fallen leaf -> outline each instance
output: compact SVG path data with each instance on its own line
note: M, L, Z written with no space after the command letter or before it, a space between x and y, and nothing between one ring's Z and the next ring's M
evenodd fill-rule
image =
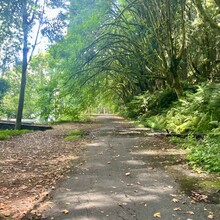
M179 200L175 198L174 199L173 197L172 202L177 203L179 202Z
M191 204L196 204L196 201L195 200L191 200Z
M194 212L192 211L188 211L185 213L189 214L194 215Z
M179 207L177 207L172 210L176 211L181 211L181 208Z
M169 194L173 197L177 197L179 195L173 194Z
M69 214L69 211L66 209L65 209L61 211L63 212L61 213L68 214Z
M210 215L208 215L209 220L210 219L214 219L214 215L212 214Z
M159 212L156 213L155 212L153 216L159 218L161 218L161 213Z

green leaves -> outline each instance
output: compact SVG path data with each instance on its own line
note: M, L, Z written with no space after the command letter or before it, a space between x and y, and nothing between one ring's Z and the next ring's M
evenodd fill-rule
M220 141L219 137L217 138L215 138L207 136L205 139L195 145L193 145L188 148L190 152L189 153L188 157L187 157L193 167L196 168L200 166L206 171L211 172L220 172Z
M10 86L8 81L2 78L0 78L0 103L1 101L1 100L6 92L9 90Z

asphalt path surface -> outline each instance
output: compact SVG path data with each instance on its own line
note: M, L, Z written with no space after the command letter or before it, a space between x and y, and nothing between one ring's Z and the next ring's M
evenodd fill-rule
M202 203L192 203L192 200L181 192L178 184L163 166L155 166L154 157L149 153L147 148L140 145L141 141L144 137L138 135L120 118L115 116L108 115L104 116L98 116L96 120L102 123L102 127L94 131L94 139L92 143L88 144L84 153L84 162L75 170L66 177L53 192L49 201L47 201L48 209L42 214L46 219L61 220L153 220L157 219L170 220L197 220L220 219L219 211L220 213L219 205ZM151 137L149 137L149 143L151 143Z

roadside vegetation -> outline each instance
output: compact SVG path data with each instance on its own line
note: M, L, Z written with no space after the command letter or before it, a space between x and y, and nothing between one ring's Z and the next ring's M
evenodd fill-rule
M68 132L65 138L66 141L78 140L80 138L86 135L86 132L82 130L76 129L75 130Z
M13 136L21 135L23 134L32 132L32 131L24 129L22 130L0 130L0 140L5 140Z
M124 115L129 118L134 119L141 125L152 128L152 130L170 133L170 135L174 134L174 136L170 140L179 146L188 150L188 157L189 163L194 168L198 170L200 169L209 172L215 172L220 173L220 95L220 85L217 83L212 83L205 85L203 84L195 86L194 88L186 89L183 96L178 101L173 90L168 89L162 92L158 92L151 96L148 94L144 94L136 97L128 104ZM184 135L181 137L175 137L176 134L181 134L178 136Z

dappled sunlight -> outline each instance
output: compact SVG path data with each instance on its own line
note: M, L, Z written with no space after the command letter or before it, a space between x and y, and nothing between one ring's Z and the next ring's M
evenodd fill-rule
M73 212L75 217L80 213L85 213L89 210L95 210L101 213L108 212L108 211L119 207L123 205L127 207L135 203L144 204L148 202L153 202L151 201L159 202L160 198L157 194L148 194L136 195L134 192L132 196L132 194L124 192L125 189L120 189L121 193L114 192L110 191L108 192L104 191L104 192L99 190L94 192L90 192L84 191L75 193L75 192L65 192L61 195L57 197L54 204L50 207L56 210L57 214L62 211L61 209L67 208L69 212ZM60 206L56 206L56 201L59 201ZM99 218L94 218L97 219Z
M149 193L158 194L172 193L173 190L171 190L173 189L168 187L170 186L163 186L165 187L159 186L153 186L149 187L141 187L141 190ZM155 198L155 195L154 196Z
M94 142L96 143L91 143L86 146L90 147L99 147L103 146L104 143L102 142Z
M143 160L128 160L126 161L122 161L122 163L126 163L125 164L137 166L137 165L141 166L146 165L145 161L144 163Z
M186 151L185 150L175 149L168 149L164 150L138 150L130 153L133 155L185 155L186 153Z
M87 194L83 196L80 196L76 199L79 199L81 204L76 204L74 208L75 210L86 209L90 209L95 207L98 208L113 207L115 202L113 198L112 198L108 195L102 194L98 192L94 192L96 193L87 193ZM89 202L88 200L89 198Z
M115 201L117 201L123 203L129 204L130 203L136 202L143 203L141 202L157 201L159 200L159 196L151 194L152 195L137 195L129 196L125 194L119 194L115 195Z

